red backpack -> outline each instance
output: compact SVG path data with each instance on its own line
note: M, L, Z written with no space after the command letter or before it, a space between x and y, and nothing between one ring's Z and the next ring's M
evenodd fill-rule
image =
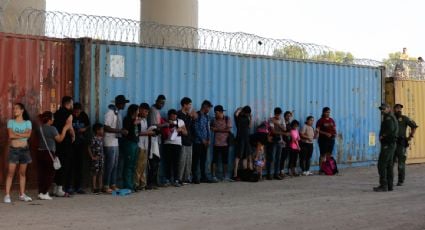
M321 169L326 175L334 175L338 173L338 169L337 167L336 160L331 156L326 156L326 160L322 162Z

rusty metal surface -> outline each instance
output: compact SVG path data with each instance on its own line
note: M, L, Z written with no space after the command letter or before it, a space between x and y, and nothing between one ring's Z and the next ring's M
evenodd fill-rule
M402 104L404 106L403 110L403 114L411 118L416 122L419 127L416 131L415 136L410 145L407 151L408 155L407 163L425 163L425 142L423 141L425 138L425 129L422 127L425 123L425 81L415 80L395 80L392 78L387 80L386 84L386 88L388 92L386 95L386 101L393 105L396 103Z
M65 95L72 95L73 88L74 68L74 49L73 42L69 40L50 39L43 37L23 36L10 34L0 33L0 125L0 185L4 184L5 175L7 166L8 145L7 130L6 128L7 120L12 118L12 108L14 103L19 102L23 103L28 111L33 122L33 130L37 127L37 115L45 110L55 111L60 104L61 97ZM28 174L28 184L34 185L37 177L37 172L36 151L38 143L38 138L34 132L30 139L31 147L31 154L33 158L33 163L29 165Z

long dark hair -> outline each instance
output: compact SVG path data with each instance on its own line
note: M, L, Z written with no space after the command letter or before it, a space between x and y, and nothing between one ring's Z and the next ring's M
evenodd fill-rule
M23 109L23 115L22 113L23 120L30 120L30 117L26 109L25 110L25 106L21 103L15 103L15 105L19 106L22 111Z
M47 111L43 112L43 113L39 115L39 118L42 124L46 124L47 123L51 120L53 120L53 113L50 111Z
M322 113L321 117L323 118L325 113L331 110L329 107L325 107L322 109Z
M126 118L127 117L129 118L127 119L131 119L133 114L136 113L139 108L139 106L135 104L131 104L128 109L127 112Z

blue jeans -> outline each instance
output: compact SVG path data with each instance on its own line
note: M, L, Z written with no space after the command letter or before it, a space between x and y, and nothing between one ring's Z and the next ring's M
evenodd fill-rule
M271 175L272 167L272 163L274 163L273 172L274 170L274 175L278 175L280 172L280 165L282 146L278 143L270 143L266 146L267 156L266 154L267 158L266 165L267 175Z
M114 147L104 147L104 154L105 166L104 179L103 177L104 182L104 186L109 186L116 185L117 173L118 164L119 148L118 146Z

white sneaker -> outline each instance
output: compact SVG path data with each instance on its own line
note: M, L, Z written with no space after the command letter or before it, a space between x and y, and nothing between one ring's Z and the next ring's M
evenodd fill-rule
M44 193L40 193L38 196L39 199L42 200L52 200L52 197L49 196L49 193L43 194Z
M62 186L57 186L56 190L55 188L55 193L54 195L59 197L63 197L67 194L63 191Z
M25 194L24 194L20 196L19 199L20 200L26 202L31 202L32 200L33 199Z
M307 176L312 176L314 174L312 172L308 171L307 172Z
M11 195L6 195L4 198L4 203L10 204L12 202L10 196Z

